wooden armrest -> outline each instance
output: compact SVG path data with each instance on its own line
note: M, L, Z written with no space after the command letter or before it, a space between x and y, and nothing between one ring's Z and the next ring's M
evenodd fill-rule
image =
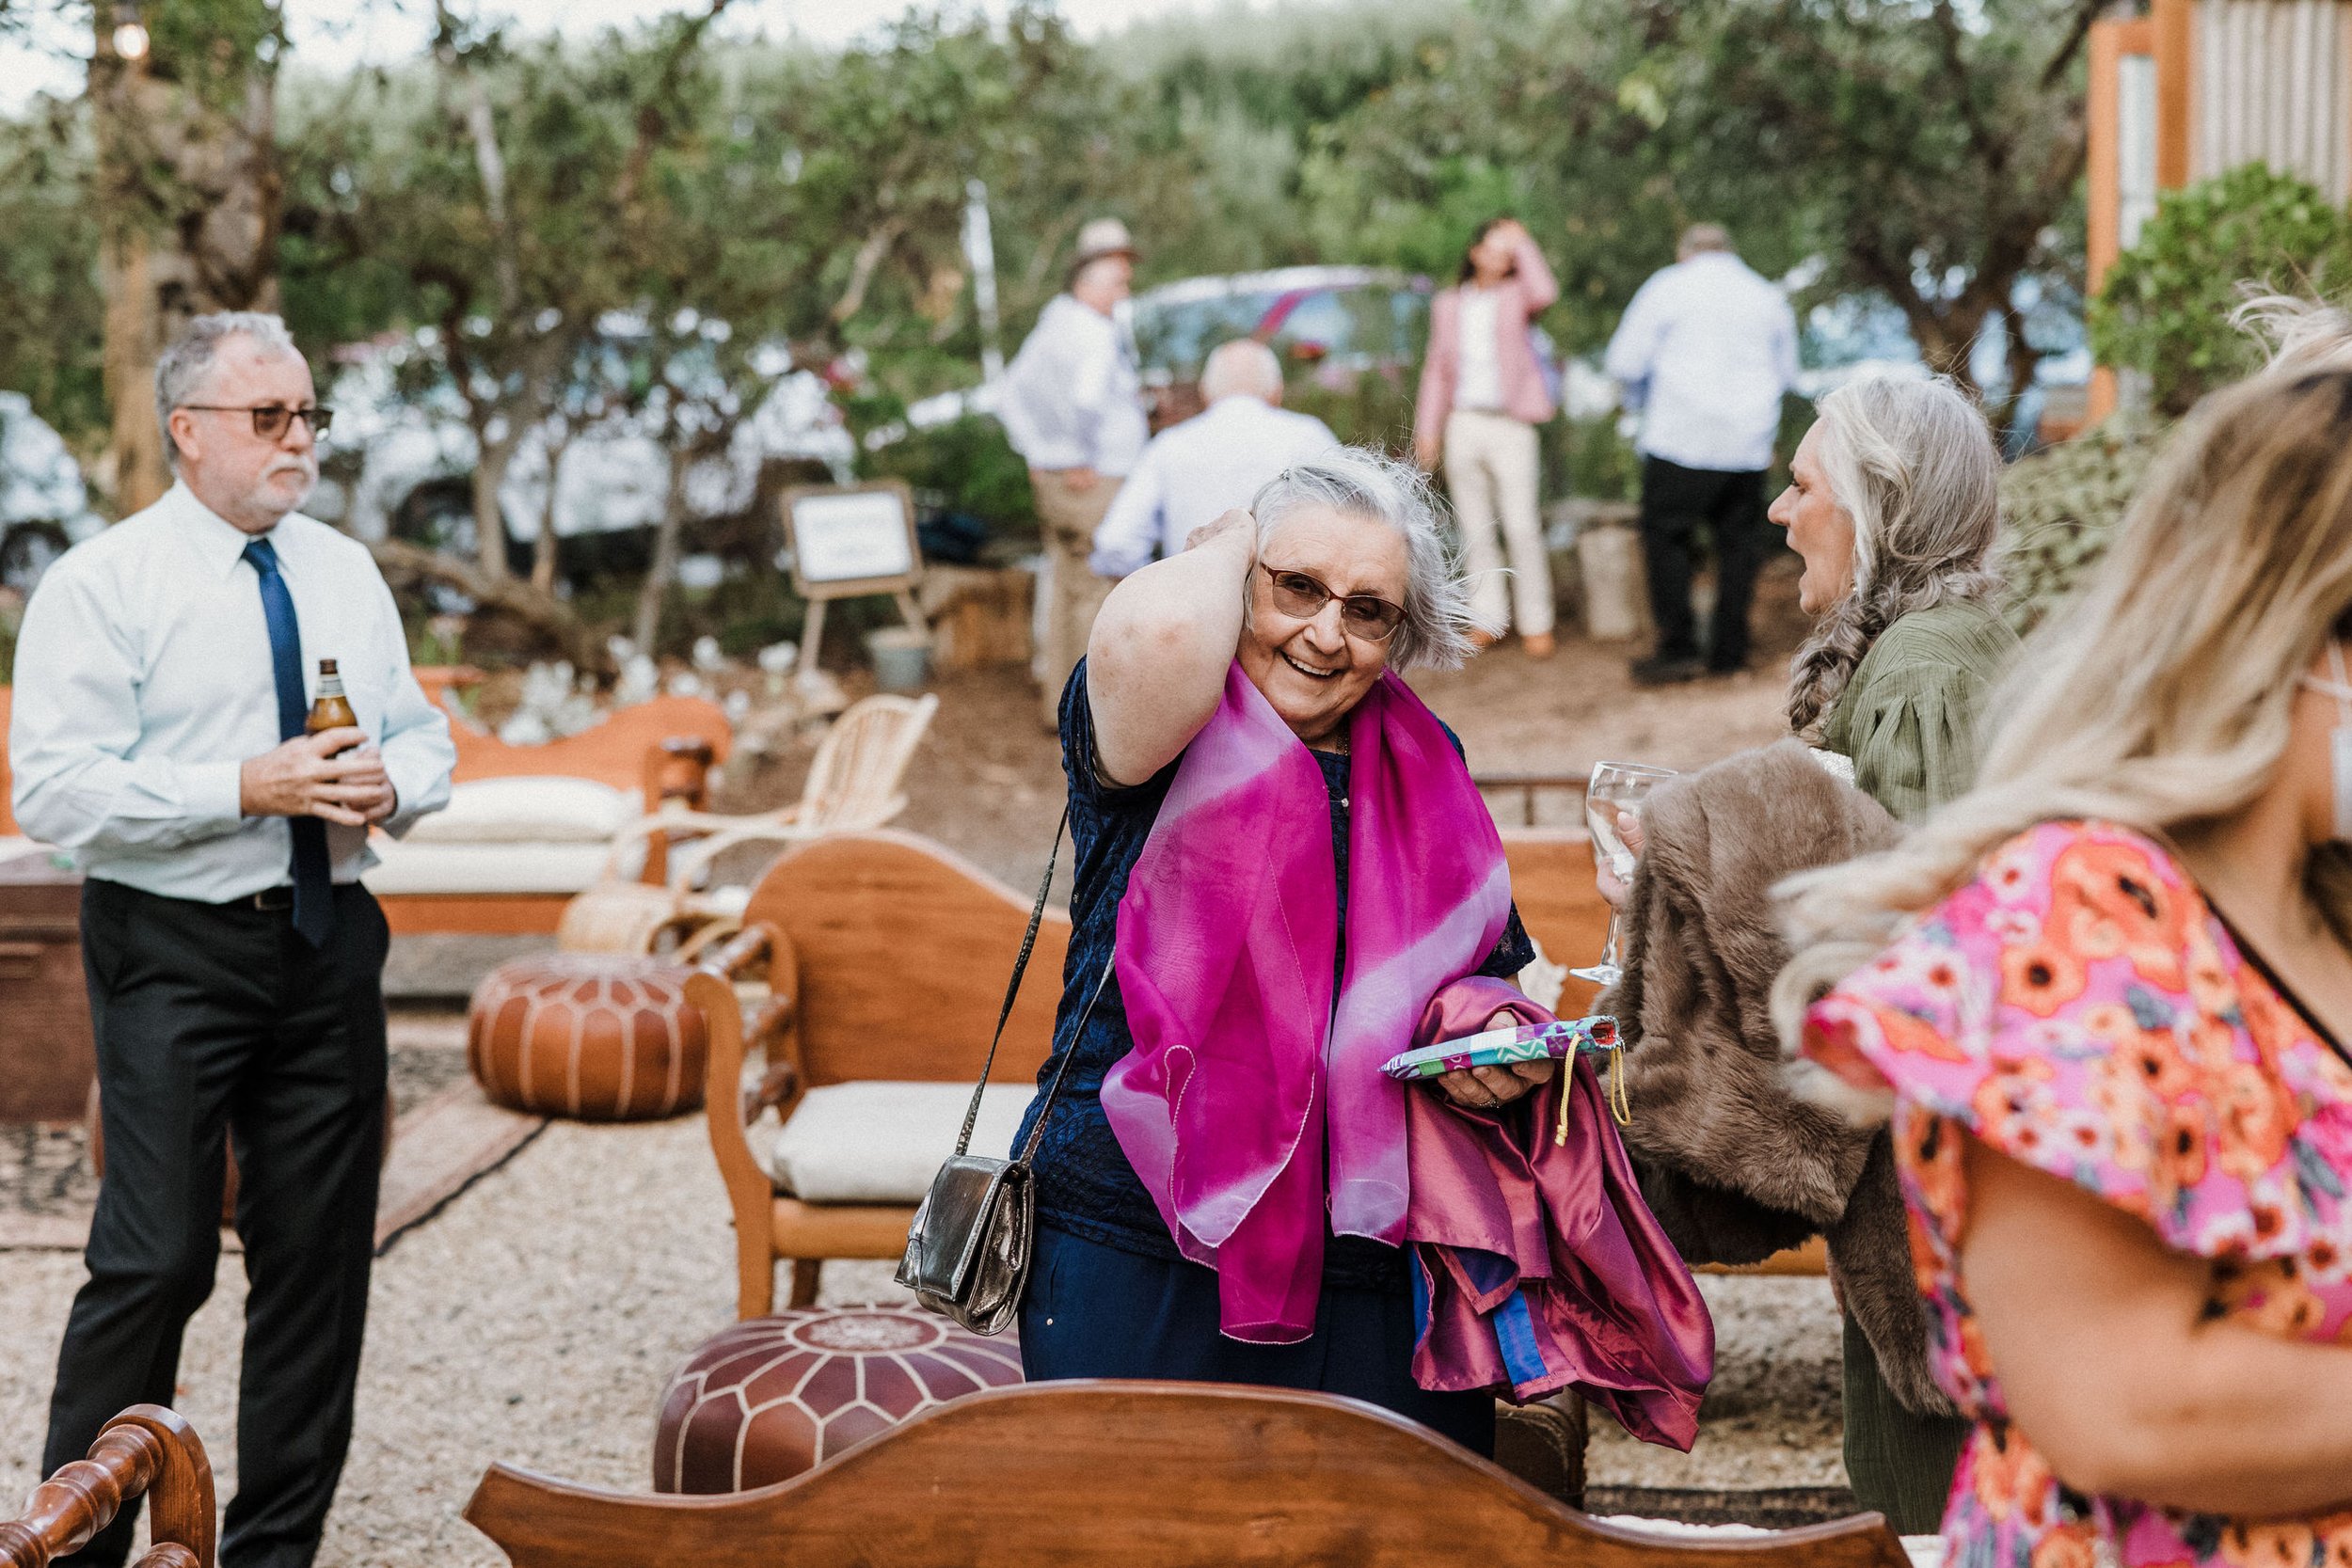
M723 853L741 844L769 841L788 845L799 843L817 835L817 830L797 825L793 821L761 819L715 832L698 840L672 857L669 880L672 891L682 894L690 890L693 879Z
M698 920L706 923L686 936L670 956L673 961L691 966L700 963L706 950L739 933L739 922L735 917L688 904L682 905L673 924L686 925Z
M779 1107L797 1097L801 1076L795 1065L775 1053L769 1053L767 1070L757 1085L741 1092L742 1120L748 1128L767 1108ZM764 1042L771 1038L790 1013L790 1001L778 998L764 1006L753 1027L754 1038Z
M151 1550L140 1560L141 1568L212 1568L216 1523L212 1470L202 1444L185 1419L167 1408L137 1403L107 1422L83 1459L69 1463L33 1490L19 1516L0 1521L0 1561L42 1563L77 1552L142 1496L150 1499Z
M728 982L771 952L775 933L772 928L762 922L739 932L715 953L695 967Z

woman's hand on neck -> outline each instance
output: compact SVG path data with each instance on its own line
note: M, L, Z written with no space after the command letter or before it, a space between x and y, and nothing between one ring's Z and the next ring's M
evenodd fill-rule
M1200 533L1184 552L1145 566L1114 587L1096 618L1089 641L1088 683L1099 765L1111 783L1139 784L1179 755L1216 710L1242 630L1248 576L1256 560L1257 529L1248 514L1236 511Z

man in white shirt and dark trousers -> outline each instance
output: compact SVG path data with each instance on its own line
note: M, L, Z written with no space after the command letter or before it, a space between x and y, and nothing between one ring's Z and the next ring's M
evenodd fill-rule
M1764 491L1786 394L1797 374L1797 326L1782 291L1740 261L1721 226L1700 223L1682 235L1677 263L1654 275L1638 290L1606 352L1606 369L1642 421L1637 446L1643 456L1640 522L1657 642L1654 654L1631 667L1638 684L1662 685L1744 668L1749 649L1749 611L1756 577L1772 546ZM1703 665L1691 596L1693 550L1700 527L1709 531L1716 558L1716 597Z
M105 1420L133 1402L172 1403L183 1327L215 1284L227 1143L241 1171L235 1218L249 1282L237 1432L238 1490L226 1513L223 1568L301 1568L315 1556L348 1445L369 1287L387 1081L384 916L360 882L372 823L396 832L446 802L454 753L446 721L413 680L398 610L364 546L294 512L317 480L315 439L326 423L307 366L277 317L243 313L199 317L157 363L156 404L179 482L161 500L65 554L41 579L20 628L9 745L15 814L27 834L73 851L86 874L82 926L108 1160L53 1393L43 1472L82 1456ZM304 735L318 659L335 658L358 726ZM120 1564L131 1543L131 1507L73 1561Z
M1206 357L1200 388L1208 407L1152 438L1095 531L1090 565L1096 576L1116 579L1185 548L1192 531L1236 509L1247 508L1260 488L1291 466L1341 445L1322 420L1280 408L1283 384L1279 360L1270 348L1252 338L1223 342Z
M1136 350L1118 309L1130 296L1136 251L1123 223L1099 218L1082 228L1068 291L1048 303L1000 384L997 411L1012 445L1028 466L1044 540L1046 562L1037 673L1043 688L1041 712L1047 729L1057 729L1060 690L1083 655L1092 620L1110 586L1087 567L1094 534L1121 480L1137 463L1148 437Z

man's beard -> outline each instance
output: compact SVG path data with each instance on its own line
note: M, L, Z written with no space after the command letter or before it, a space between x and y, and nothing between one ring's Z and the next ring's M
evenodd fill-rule
M264 472L256 485L254 501L268 511L278 508L279 481L287 475L298 478L298 485L291 500L284 504L283 510L290 513L297 509L313 490L319 478L315 460L307 459L293 463L277 463Z

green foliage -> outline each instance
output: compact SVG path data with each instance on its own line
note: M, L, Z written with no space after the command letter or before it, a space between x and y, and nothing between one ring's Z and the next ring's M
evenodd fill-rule
M2030 631L2078 590L2103 557L2146 472L2161 450L2167 426L2144 414L2118 414L2076 438L2039 451L2010 467L2002 475L1999 559L2006 588L2005 616L2021 637Z
M1634 501L1639 498L1640 458L1629 440L1618 432L1615 414L1582 420L1560 419L1544 429L1546 493L1610 500Z
M97 277L98 226L89 197L91 154L87 118L75 108L42 100L23 121L0 120L0 385L29 396L37 413L77 448L87 449L102 439L108 420L101 370L104 304Z
M999 534L1034 531L1035 506L1025 466L1011 448L1000 424L993 419L970 416L925 430L914 432L876 452L862 453L860 477L903 479L926 502L984 520Z
M2352 283L2352 219L2306 182L2256 164L2161 195L2135 246L2120 255L2088 312L2091 345L2102 363L2138 371L2149 377L2154 406L2166 414L2182 414L2209 389L2241 378L2262 363L2262 347L2230 320L2248 290L2321 295Z

